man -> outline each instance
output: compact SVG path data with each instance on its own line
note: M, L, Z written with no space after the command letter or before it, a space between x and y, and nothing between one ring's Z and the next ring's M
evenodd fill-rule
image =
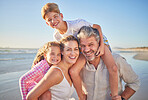
M138 89L140 85L140 82L138 77L131 67L126 61L124 58L119 55L115 54L113 56L115 61L118 68L118 92L120 96L112 97L110 95L109 77L109 73L104 63L100 57L96 57L95 54L97 50L99 47L99 34L97 30L91 27L87 26L83 26L80 30L77 36L80 43L81 51L85 57L86 57L87 61L82 71L82 79L84 83L88 94L87 95L87 100L126 100L130 98ZM123 92L122 87L122 81L123 79L126 84L125 89Z

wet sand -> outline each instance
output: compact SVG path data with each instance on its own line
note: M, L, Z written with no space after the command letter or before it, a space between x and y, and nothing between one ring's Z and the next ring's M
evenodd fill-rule
M21 76L22 75L26 72L28 71L26 69L25 71L15 72L8 73L2 74L0 74L0 100L21 100L21 96L19 86L19 79ZM72 96L71 100L78 100L78 98L75 90Z
M138 53L132 58L139 60L143 60L148 61L148 52L144 53Z
M25 71L21 72L14 72L2 74L0 76L0 100L21 100L21 95L19 90L19 86L18 82L19 78Z
M141 60L148 61L148 47L144 47L146 48L126 48L118 49L114 49L115 51L126 52L133 52L138 53L132 58L139 60Z

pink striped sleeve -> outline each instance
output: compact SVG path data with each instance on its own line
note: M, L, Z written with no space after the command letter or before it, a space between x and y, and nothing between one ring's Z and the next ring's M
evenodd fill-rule
M22 100L26 100L26 97L28 93L28 89L34 85L36 84L37 80L39 80L43 77L46 72L47 69L48 71L49 66L45 60L40 61L36 66L35 66L30 70L22 76L21 77L19 81L21 96L22 94Z

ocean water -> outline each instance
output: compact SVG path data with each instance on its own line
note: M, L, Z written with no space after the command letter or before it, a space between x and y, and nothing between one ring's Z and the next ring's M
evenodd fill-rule
M21 96L19 90L19 79L21 75L28 71L31 67L32 63L37 51L37 49L15 49L7 48L3 49L4 48L0 49L0 100L21 100ZM147 84L148 82L148 61L137 60L133 59L133 55L134 56L138 53L136 52L125 52L115 51L115 53L117 53L126 58L127 62L131 65L134 71L136 72L140 79L141 83L140 89L132 96L130 100L147 100L148 96L147 94L148 92Z
M5 48L1 48L0 51L0 74L8 73L11 72L15 72L29 69L31 67L32 63L37 51L37 49L19 49L21 48L17 49Z
M131 65L133 69L139 77L140 79L141 84L139 90L129 99L132 100L148 100L148 94L147 96L148 90L147 84L148 82L148 61L138 60L132 58L138 53L136 52L121 52L117 51L117 53L126 58L127 62Z
M20 49L22 48L17 49L5 48L0 48L0 100L21 100L21 95L19 89L19 78L26 72L31 68L32 63L37 51L37 49Z

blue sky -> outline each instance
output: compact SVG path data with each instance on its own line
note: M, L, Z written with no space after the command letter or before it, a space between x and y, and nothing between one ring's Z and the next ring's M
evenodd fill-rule
M39 48L45 43L53 40L53 35L54 29L53 29L46 25L44 20L42 19L41 14L41 9L46 3L50 2L54 2L58 4L60 9L64 16L64 20L73 20L79 18L85 19L89 22L100 25L102 29L102 31L106 36L107 37L112 48L115 47L121 47L125 48L130 47L135 47L148 46L148 1L146 0L87 0L33 0L1 0L0 3L0 47L24 48Z

